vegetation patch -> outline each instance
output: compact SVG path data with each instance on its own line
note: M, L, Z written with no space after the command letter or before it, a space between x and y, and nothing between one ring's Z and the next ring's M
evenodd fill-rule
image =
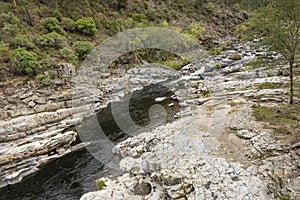
M33 52L29 51L28 51L24 48L19 48L12 51L10 60L15 69L18 73L23 74L33 75L38 73L40 69L40 64L37 57L37 54Z
M106 186L105 183L105 181L101 179L97 181L96 182L96 187L99 191L103 189L102 188Z
M227 46L225 45L219 45L221 46L214 47L209 50L209 55L213 56L218 55L223 51L227 49Z
M79 61L80 60L84 60L87 55L91 52L94 47L94 44L92 42L84 41L76 41L75 43L74 41L73 47L78 56Z
M154 63L164 65L172 68L176 70L178 70L189 63L189 61L171 52L165 50L157 49L146 49L142 48L125 54L121 56L110 65L109 68L125 67L127 69L140 65L145 61L149 63Z
M270 128L274 130L275 137L280 135L283 136L289 135L293 136L290 138L295 139L300 137L300 127L299 123L300 115L300 106L299 104L296 104L292 105L283 105L271 107L262 106L257 108L255 108L253 113L255 118L260 121L266 122L266 128Z
M234 54L229 57L233 60L241 60L242 59L242 55L240 54Z
M259 89L259 90L266 89L275 89L282 88L284 87L284 83L278 82L266 82L262 83L253 85Z
M258 58L256 59L251 61L245 64L244 69L245 70L250 70L260 68L271 68L278 65L287 64L285 63L287 62L282 59L274 59L272 60L264 58Z

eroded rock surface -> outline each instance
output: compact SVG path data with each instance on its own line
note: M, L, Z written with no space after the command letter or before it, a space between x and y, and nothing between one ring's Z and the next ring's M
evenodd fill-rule
M252 115L252 108L258 105L271 105L286 102L288 91L283 85L279 88L263 88L263 83L286 83L288 79L286 71L287 66L281 66L274 68L249 69L246 63L258 57L265 57L269 59L279 59L280 55L273 52L268 52L265 47L254 49L249 45L233 44L229 49L216 56L211 57L189 64L181 70L182 75L178 80L179 84L183 82L190 89L175 91L183 109L177 116L178 120L126 140L120 143L111 150L121 156L120 169L126 174L116 178L107 177L103 179L108 186L99 191L85 194L81 199L152 199L274 199L284 195L289 195L291 199L299 199L299 154L297 144L287 144L274 140L271 130L265 129L263 125L257 122ZM137 195L134 191L134 187L143 183L151 185L151 193ZM233 59L236 54L240 55L241 59Z

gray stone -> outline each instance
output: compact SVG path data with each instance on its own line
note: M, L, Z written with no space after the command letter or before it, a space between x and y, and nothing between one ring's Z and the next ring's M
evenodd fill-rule
M250 139L256 136L258 134L252 131L246 130L238 130L235 134L239 137L245 139Z

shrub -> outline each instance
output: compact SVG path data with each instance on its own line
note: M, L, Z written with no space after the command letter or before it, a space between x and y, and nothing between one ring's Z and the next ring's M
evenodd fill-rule
M117 9L119 10L123 8L126 8L127 4L127 0L118 0L117 3Z
M16 25L17 24L20 22L19 18L14 15L13 13L9 12L7 13L1 13L0 16L0 27L3 27L5 23L10 24Z
M41 83L44 84L49 85L51 82L50 78L43 74L39 74L37 75L36 76L36 80Z
M137 13L133 15L133 19L136 21L141 22L145 21L147 17L146 16L145 14L137 14Z
M54 17L48 17L50 18L43 19L42 22L44 28L49 32L56 32L61 33L63 32L63 28L59 25L59 21Z
M31 39L26 35L22 34L18 34L14 39L11 44L14 48L21 47L25 47L27 49L33 49L35 46Z
M53 12L53 17L54 17L60 21L62 20L63 16L61 12L58 10L56 8Z
M149 20L152 21L158 21L160 18L156 10L150 9L152 10L147 10L147 13L146 14Z
M8 44L3 42L4 41L0 41L0 61L3 62L8 62L9 58L9 48Z
M218 69L221 69L222 67L222 65L218 63L219 64L217 64L214 66Z
M20 32L19 25L15 24L4 23L3 29L2 30L4 31L5 35L7 35L9 37L13 37L15 36Z
M70 62L74 63L75 62L78 60L77 56L74 51L75 50L73 50L69 48L65 47L66 48L60 49L59 53L59 57L62 59L67 61Z
M211 2L208 2L205 6L206 9L211 12L215 10L216 9L215 5Z
M119 32L122 31L122 27L123 28L121 24L121 23L116 20L113 20L109 25L109 34L110 36L114 35Z
M102 27L109 29L109 23L106 17L104 16L100 18L102 19L100 20L102 25L104 26Z
M203 33L205 29L205 28L200 25L201 24L195 23L190 24L184 31L184 34L193 39L197 40L197 41L201 39L203 39Z
M53 48L57 49L61 48L64 44L66 39L65 37L55 32L53 32L46 34L42 35L38 38L36 42L37 44L38 45L45 48Z
M224 45L220 45L222 46L215 47L209 50L209 55L210 55L214 56L219 54L223 51L226 50L227 47Z
M147 2L144 2L143 5L144 9L147 10L149 9L149 6Z
M123 22L123 27L125 27L125 29L130 28L132 28L136 26L134 25L138 22L136 22L131 18L126 18Z
M61 26L62 24L63 29L69 32L71 32L75 31L76 27L76 22L70 18L64 17L63 17L61 21Z
M19 73L32 75L38 73L40 69L40 64L37 57L36 53L29 51L28 51L24 48L20 48L13 50L11 54L10 60L13 66L14 67L15 67L17 72Z
M233 56L232 54L230 58L233 60L241 60L242 59L242 55L240 54L233 54Z
M169 25L169 23L165 20L164 20L160 22L160 26L164 27L168 27Z
M99 191L104 187L106 186L104 180L100 179L101 180L96 181L96 187Z
M80 60L84 60L85 58L91 51L94 47L94 44L92 42L82 41L78 41L74 42L74 43L73 47L78 56L79 61Z
M85 35L92 36L94 36L97 31L96 25L93 19L91 18L82 18L76 21L76 30L80 33L81 33Z

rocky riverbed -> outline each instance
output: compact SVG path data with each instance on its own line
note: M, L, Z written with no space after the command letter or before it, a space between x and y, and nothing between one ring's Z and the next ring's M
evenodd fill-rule
M256 121L252 114L252 108L261 105L274 105L287 102L288 88L260 88L260 84L271 83L284 83L288 82L287 66L283 65L273 68L248 68L247 63L262 56L270 60L277 60L282 57L274 52L269 52L266 47L255 48L250 44L234 44L219 55L196 61L182 68L181 76L177 79L177 83L185 82L187 90L178 90L174 93L179 97L181 106L185 108L177 114L178 120L150 131L146 131L137 136L128 139L115 146L112 151L122 158L119 165L124 174L116 178L107 177L97 180L105 184L100 191L88 193L82 196L81 200L96 199L233 199L274 199L288 197L292 199L298 199L300 194L299 181L299 141L291 143L274 140L272 130L264 128L263 123ZM234 55L240 55L240 59L234 59Z
M263 124L256 121L252 116L252 108L261 105L273 105L286 102L288 91L286 87L263 89L258 86L265 83L288 83L287 65L279 65L275 68L249 68L246 63L262 57L272 60L281 59L279 54L268 52L266 47L254 48L252 43L246 44L234 43L219 55L205 57L186 66L176 73L170 69L145 63L141 68L108 70L104 73L92 98L87 98L79 95L74 98L71 93L75 83L62 83L58 80L52 87L39 87L33 82L29 82L22 86L16 83L4 83L1 88L1 105L2 103L0 130L0 188L20 182L23 178L37 171L51 161L84 147L82 143L77 143L78 134L74 126L79 124L93 110L99 110L112 101L116 101L128 94L150 84L162 83L174 93L182 109L176 116L177 120L171 123L157 127L151 131L147 130L118 144L110 150L121 157L120 168L125 174L117 178L103 177L106 186L100 191L85 194L81 199L144 199L270 199L287 193L296 200L299 196L299 142L291 143L279 142L272 137L272 131L264 128ZM72 65L64 64L56 72L67 77L75 76L75 70ZM236 55L241 56L237 60Z

